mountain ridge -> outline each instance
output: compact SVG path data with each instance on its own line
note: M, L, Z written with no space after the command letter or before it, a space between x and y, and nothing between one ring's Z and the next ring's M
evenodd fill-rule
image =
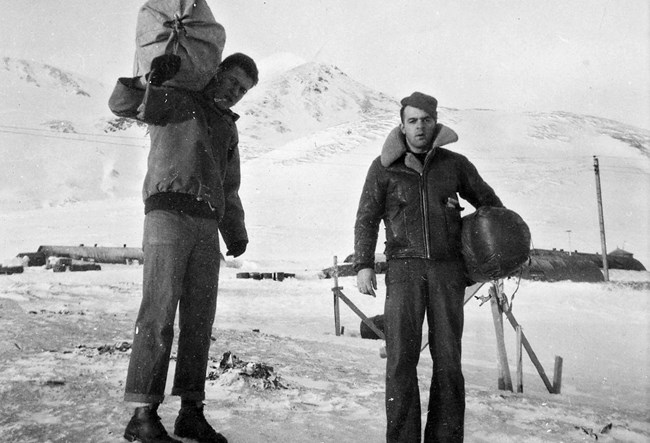
M352 121L373 118L393 119L400 108L398 100L379 91L374 90L351 78L334 65L314 62L305 62L262 81L242 101L235 109L241 116L238 126L243 139L252 143L256 140L276 146L292 138L298 138L308 134ZM49 107L47 112L33 112L31 116L42 116L37 125L59 132L97 131L118 133L123 130L128 130L135 124L112 115L106 104L111 91L101 82L43 63L4 56L0 60L0 78L4 87L0 92L5 101L0 112L6 117L23 108L41 111L43 102L55 102L61 115L54 115ZM601 133L623 142L647 156L650 149L650 130L607 118L564 111L531 111L517 112L480 108L461 109L448 106L440 106L441 121L446 117L453 122L453 114L468 112L487 112L520 114L535 118L543 118L546 126L540 126L539 137L552 137L560 124L579 129L595 128ZM84 105L89 107L92 112L79 112L76 101L72 107L66 105L70 98L81 98ZM91 125L83 127L76 120L91 121ZM21 97L21 101L17 103L10 97ZM136 125L140 131L144 125Z
M0 69L12 73L29 84L39 87L55 86L60 88L69 93L82 96L91 97L91 93L87 91L79 80L82 76L58 68L48 64L30 61L5 56L0 59Z

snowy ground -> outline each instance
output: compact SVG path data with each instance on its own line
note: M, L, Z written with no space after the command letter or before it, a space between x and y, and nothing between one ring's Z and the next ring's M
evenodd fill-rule
M646 442L650 439L648 408L648 311L649 273L614 272L611 283L594 284L522 282L514 300L513 311L548 374L552 374L555 355L564 357L562 394L549 394L528 358L524 359L524 394L496 390L496 356L494 330L489 305L473 300L467 304L464 343L464 369L467 387L466 442L568 442L597 441ZM286 388L264 390L245 377L237 375L207 382L207 415L232 442L335 442L382 441L385 423L383 411L383 374L385 361L378 356L380 342L359 338L359 319L347 308L341 309L345 335L338 337L334 334L331 281L306 270L282 282L267 280L236 279L236 262L229 262L223 273L211 357L216 359L229 350L243 360L271 365ZM129 353L109 347L130 340L141 291L141 266L105 265L101 272L53 273L43 268L30 268L23 274L3 276L0 282L0 332L2 411L0 425L4 441L37 442L118 442L130 413L120 401ZM382 313L383 296L374 299L357 294L352 277L341 278L343 289L368 316ZM424 352L419 366L423 402L427 401L430 360ZM170 396L160 411L164 421L171 427L179 401ZM507 327L506 338L513 371L514 333ZM516 282L507 280L506 293L513 293ZM98 351L107 344L111 353ZM380 281L380 294L386 293Z
M223 268L211 358L217 360L228 350L244 360L272 365L286 389L264 390L237 374L208 382L206 415L233 443L376 442L384 441L384 363L378 352L381 343L359 338L359 318L342 306L343 337L334 336L331 280L318 278L318 271L352 253L354 216L366 170L395 121L379 120L346 123L272 147L243 146L242 194L251 241L247 253ZM549 394L530 361L524 356L524 395L497 390L495 333L489 306L472 299L465 308L464 365L467 387L466 442L650 442L650 273L611 271L611 283L521 282L512 309L549 377L557 355L564 359L562 394ZM106 264L100 272L57 273L41 268L27 268L24 274L0 275L0 430L5 442L118 442L131 412L121 402L129 352L114 349L116 344L129 343L141 293L142 267ZM598 252L600 243L593 187L592 155L601 155L609 250L618 246L630 250L648 267L650 164L645 148L632 149L629 144L575 127L567 116L524 116L498 112L446 110L444 122L460 132L462 140L452 148L470 157L509 208L516 210L529 224L535 248L571 247L586 252ZM47 139L12 133L3 136L0 150L6 149L6 174L1 174L0 259L7 265L18 252L34 252L39 245L141 245L143 214L139 193L147 150L142 132L115 145L79 136ZM353 277L340 280L344 292L369 316L382 313L385 290L382 279L377 299L358 294ZM236 279L237 272L294 272L297 277L283 281ZM425 351L419 367L423 403L427 401L430 363ZM160 411L170 430L179 401L171 396ZM514 332L506 326L507 350L514 370ZM505 292L512 294L517 283L508 280Z

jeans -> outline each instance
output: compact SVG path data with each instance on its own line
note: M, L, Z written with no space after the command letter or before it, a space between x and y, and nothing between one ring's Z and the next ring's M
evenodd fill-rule
M218 224L216 220L194 217L174 211L154 210L145 215L143 243L144 265L143 296L135 326L134 336L125 389L125 401L134 402L159 403L163 401L172 344L174 336L174 324L177 307L179 314L178 348L172 395L179 395L182 399L200 401L205 399L205 382L212 328L216 309L220 259Z
M425 314L428 321L429 350L433 361L433 368L424 441L428 443L439 442L463 442L465 402L464 378L461 367L461 343L464 317L463 302L466 283L463 264L459 262L437 262L421 259L395 259L389 261L387 277L387 293L385 305L385 326L387 359L386 386L387 442L421 442L421 411L417 369L421 348L422 327Z

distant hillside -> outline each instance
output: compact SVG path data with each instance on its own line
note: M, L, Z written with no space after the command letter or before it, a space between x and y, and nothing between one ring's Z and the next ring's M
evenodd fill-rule
M67 93L89 97L91 96L91 92L84 89L87 85L83 85L81 81L70 73L49 65L26 61L26 60L3 57L0 63L0 69L15 75L26 83L38 87L61 90Z
M113 117L107 105L110 88L94 80L41 63L5 57L0 61L0 154L3 159L0 180L0 210L15 210L101 199L137 195L146 153L145 127Z
M531 113L530 116L541 118L546 121L534 127L531 133L532 136L542 139L561 139L565 138L567 133L592 131L622 142L633 148L645 156L650 157L650 131L621 123L613 120L565 112L557 112L553 113Z
M26 127L50 130L54 132L76 133L81 132L97 132L103 126L103 122L111 116L107 107L108 93L106 86L94 80L46 64L3 56L0 60L0 90L2 117L1 124L5 126L11 125L22 128Z

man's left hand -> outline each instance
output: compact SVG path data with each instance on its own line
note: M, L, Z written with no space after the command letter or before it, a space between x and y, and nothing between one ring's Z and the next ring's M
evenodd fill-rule
M237 257L241 255L246 251L248 241L238 241L234 243L229 247L226 255L229 256Z

